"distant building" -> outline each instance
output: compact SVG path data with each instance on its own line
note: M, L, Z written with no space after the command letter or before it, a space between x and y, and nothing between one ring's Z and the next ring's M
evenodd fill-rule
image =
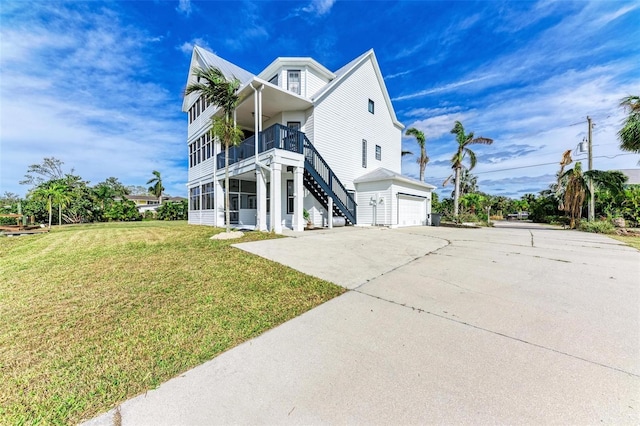
M623 174L627 176L628 180L626 183L627 184L631 185L640 184L640 169L619 169L618 171L622 172Z
M158 198L154 196L144 195L125 195L124 198L131 201L135 202L137 208L140 213L143 213L147 211L156 211L160 205ZM186 201L187 199L183 197L177 197L163 196L163 203L168 202L177 202ZM119 198L114 199L119 202L120 198Z

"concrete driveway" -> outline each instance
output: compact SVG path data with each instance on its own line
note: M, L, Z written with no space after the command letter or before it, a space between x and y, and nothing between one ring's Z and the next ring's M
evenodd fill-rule
M494 228L472 229L421 227L398 229L350 228L306 232L300 237L241 244L237 247L347 287L350 291L120 406L122 424L414 424L640 424L640 252L600 235L546 228L532 224L505 222ZM112 411L88 423L111 425L116 411Z

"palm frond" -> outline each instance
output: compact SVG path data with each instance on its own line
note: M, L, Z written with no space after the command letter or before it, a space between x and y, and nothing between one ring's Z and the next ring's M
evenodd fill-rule
M477 162L477 158L475 153L471 150L467 148L464 148L465 153L469 156L470 168L469 166L468 170L471 170L476 166Z

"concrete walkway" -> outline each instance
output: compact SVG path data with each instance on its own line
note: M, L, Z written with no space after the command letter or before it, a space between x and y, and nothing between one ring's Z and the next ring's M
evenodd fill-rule
M350 291L122 405L120 411L123 425L272 424L636 424L640 424L640 252L601 235L551 229L529 224L505 222L494 228L470 229L423 227L398 229L348 228L307 232L298 237L242 244L238 247L345 286ZM86 423L94 425L113 425L115 410Z

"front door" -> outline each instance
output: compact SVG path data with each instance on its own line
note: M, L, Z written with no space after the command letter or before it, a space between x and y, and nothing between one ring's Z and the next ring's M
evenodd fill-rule
M235 194L231 193L230 195L229 193L230 201L230 223L233 224L238 224L239 222L239 194Z

